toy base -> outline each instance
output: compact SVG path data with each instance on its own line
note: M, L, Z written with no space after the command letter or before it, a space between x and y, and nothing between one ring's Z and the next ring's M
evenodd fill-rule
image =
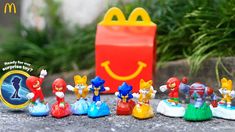
M136 105L135 106L133 110L132 115L132 116L138 119L145 119L152 118L154 115L153 108L148 104L138 104Z
M37 100L34 105L33 103L32 105L32 102L28 107L29 114L32 116L37 116L35 117L44 116L50 115L49 114L50 109L48 103L47 104L41 103L41 102Z
M225 119L234 120L235 120L235 108L234 106L228 107L225 105L219 105L216 107L214 107L210 105L210 107L212 111L213 116L216 117Z
M88 109L88 115L87 113L88 117L95 118L99 117L108 116L110 114L110 110L108 106L105 102L102 102L99 106L94 102L92 102Z
M66 102L65 101L65 106L64 107L60 107L58 103L57 102L53 104L51 110L51 115L56 118L60 118L68 116L71 114L70 107L70 105Z
M119 99L117 103L117 107L116 114L119 115L131 115L134 107L135 106L135 102L132 100L127 101L129 102L123 102L120 100Z
M71 110L74 115L86 115L88 113L88 109L90 104L90 102L83 99L81 99L77 101L73 104L71 104Z
M168 103L168 99L164 100L160 101L160 102L157 107L157 112L162 114L166 116L173 117L183 117L185 113L185 109L181 104L173 105L169 102Z
M185 113L184 118L185 120L190 121L201 121L210 120L212 117L212 112L209 106L205 103L199 108L195 108L193 104L188 104L188 106Z

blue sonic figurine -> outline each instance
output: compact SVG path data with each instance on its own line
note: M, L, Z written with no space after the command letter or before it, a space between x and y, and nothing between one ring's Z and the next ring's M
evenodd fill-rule
M92 83L90 90L91 92L92 90L93 96L93 101L89 107L88 110L88 117L94 118L106 116L110 114L110 110L107 104L106 103L101 101L100 98L100 93L106 91L110 90L109 89L108 87L104 87L104 85L105 81L99 77L97 75L95 78L91 80L91 85Z
M131 115L134 107L135 106L135 102L131 99L133 98L132 91L132 86L128 85L125 81L121 86L118 87L118 92L115 93L115 94L120 100L117 101L117 105L116 112L117 115Z

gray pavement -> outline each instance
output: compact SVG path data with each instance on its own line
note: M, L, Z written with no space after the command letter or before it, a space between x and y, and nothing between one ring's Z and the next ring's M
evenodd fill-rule
M102 95L102 99L108 102L112 112L110 116L94 119L89 118L86 116L74 116L74 115L60 119L56 119L50 116L44 117L32 117L28 114L27 110L17 111L12 111L7 108L0 103L0 132L9 131L21 131L25 132L32 131L51 131L49 132L58 131L56 132L65 131L77 131L81 132L88 131L95 132L95 131L99 132L114 131L112 132L119 131L138 131L136 132L143 131L156 131L160 132L177 131L208 131L206 132L214 131L212 132L218 131L222 132L229 131L235 131L235 121L224 120L215 118L209 121L199 122L187 122L180 118L170 118L159 114L155 114L154 118L149 119L145 120L138 120L130 116L115 116L115 105L116 100L113 95ZM66 96L66 100L71 103L75 101L75 96L73 95ZM155 110L159 101L158 99L151 100L151 102ZM51 104L55 101L54 97L49 97L45 99Z

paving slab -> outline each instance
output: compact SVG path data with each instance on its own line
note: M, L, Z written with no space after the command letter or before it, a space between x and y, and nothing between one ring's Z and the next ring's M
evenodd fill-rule
M14 111L10 110L0 103L0 131L3 132L18 131L27 132L32 131L39 132L43 131L58 132L64 131L69 132L75 131L84 132L86 131L91 132L97 132L124 131L122 132L129 131L138 132L147 131L145 132L151 131L166 132L170 131L179 132L188 131L192 132L196 131L219 132L227 132L225 131L231 132L235 130L235 121L226 120L222 119L214 118L210 121L198 122L189 122L185 121L181 118L171 118L155 113L155 116L153 118L145 120L138 120L130 116L119 116L115 115L116 99L113 95L102 95L102 100L105 100L109 105L111 109L112 114L109 116L100 118L92 119L85 116L74 116L74 115L60 119L56 119L50 116L44 117L31 117L28 113L26 109L21 111ZM75 100L75 95L70 94L65 98L69 103L73 103ZM155 111L160 99L155 99L150 101ZM55 97L52 96L45 99L51 104L55 101Z

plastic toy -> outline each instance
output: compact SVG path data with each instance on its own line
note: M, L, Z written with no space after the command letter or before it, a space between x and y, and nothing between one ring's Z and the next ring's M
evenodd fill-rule
M82 77L78 75L74 76L74 81L75 85L74 87L70 85L67 85L68 90L73 91L77 97L77 101L73 104L71 104L71 109L73 114L78 115L83 115L87 114L89 105L90 105L90 103L87 98L88 92L89 94L89 89L87 83L87 76L84 76Z
M190 104L188 104L188 105L185 112L184 119L190 121L201 121L208 120L212 118L212 112L209 106L206 101L205 101L208 96L211 97L211 103L213 107L217 107L217 103L215 94L213 93L213 89L209 87L208 87L203 84L196 82L197 83L193 83L191 86L185 85L182 89L185 93L189 95L190 99Z
M115 94L120 100L117 101L117 106L116 111L117 115L131 115L134 107L135 106L135 102L131 99L133 98L132 91L132 86L130 86L125 82L120 86L118 88L118 92L115 93Z
M30 115L35 116L46 116L48 115L50 110L49 107L48 103L44 101L44 98L41 86L45 76L47 75L47 71L46 70L42 70L39 78L34 76L29 76L26 80L26 86L28 87L31 92L32 93L28 93L27 96L28 99L31 99L31 103L28 107L28 108Z
M140 87L139 94L134 94L134 97L138 98L138 102L135 106L132 113L132 116L138 119L147 119L153 117L154 115L153 109L149 103L149 100L155 97L155 95L156 91L153 89L152 84L153 83L152 80L145 82L142 78L140 81Z
M63 79L59 78L55 80L52 84L53 94L57 95L56 96L56 99L58 101L54 103L51 108L51 115L56 118L60 118L68 116L71 114L70 107L69 103L65 102L64 97L64 95L66 91L66 83Z
M219 104L217 108L216 106L215 108L211 106L211 109L214 117L217 117L227 119L235 120L235 106L231 106L232 99L235 97L235 91L233 90L232 89L232 81L230 80L225 79L227 78L222 78L221 81L221 89L220 87L219 91L222 95L222 99L221 100L218 104Z
M110 90L109 89L108 87L104 87L104 83L106 82L99 77L97 75L95 78L91 80L91 84L92 84L90 89L93 93L93 101L89 107L88 110L88 117L94 118L106 116L110 114L110 110L107 104L106 103L101 101L100 98L100 93L106 91Z
M158 105L157 110L157 112L170 117L183 117L185 113L185 109L179 102L179 95L180 87L184 87L185 83L187 83L187 78L184 77L182 80L182 81L175 77L170 77L166 83L166 85L162 85L160 88L161 91L164 92L167 90L169 91L169 96L168 94L169 99L162 100Z

